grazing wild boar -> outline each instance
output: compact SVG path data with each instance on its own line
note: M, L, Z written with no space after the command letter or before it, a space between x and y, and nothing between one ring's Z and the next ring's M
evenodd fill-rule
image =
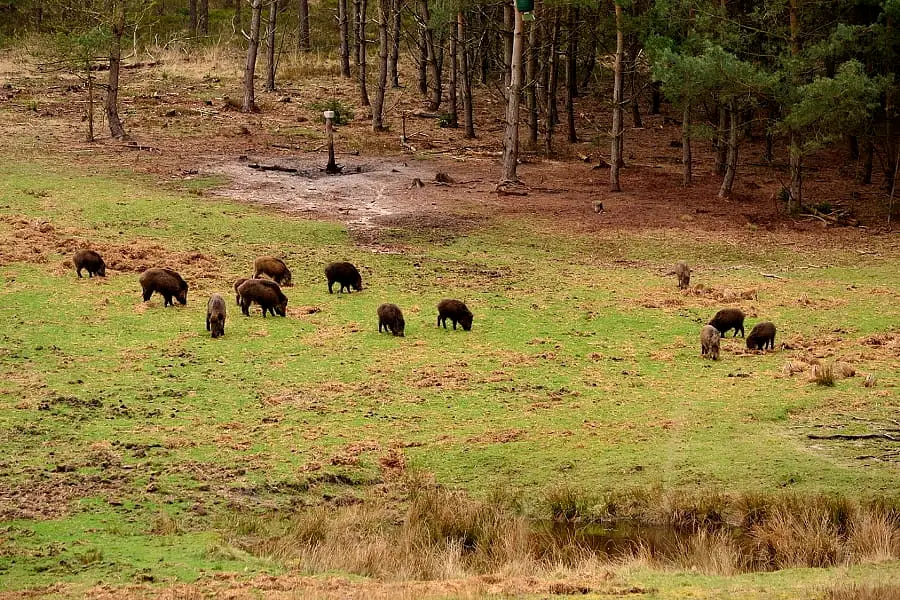
M262 274L266 275L281 286L292 286L291 272L282 260L271 256L263 256L254 260L254 273L253 278L259 278Z
M236 301L236 305L239 306L241 305L241 299L240 295L237 290L244 282L248 281L248 278L240 278L235 281L233 286L235 293Z
M395 336L404 336L405 322L402 312L396 304L386 303L378 307L377 312L379 323L379 334L383 327L385 331L389 331Z
M252 303L260 304L262 310L262 314L264 318L268 312L274 315L286 316L286 308L288 299L281 290L279 285L273 281L265 279L249 279L238 287L237 292L241 299L242 314L249 316L249 308Z
M226 315L226 303L220 294L212 294L208 302L207 308L206 325L206 329L211 332L211 338L217 338L224 335L224 331Z
M774 324L770 322L760 322L754 326L750 333L746 338L746 345L748 349L754 350L765 350L767 347L774 350L774 344L776 332L776 328Z
M677 277L679 289L689 289L691 272L690 268L685 261L679 261L676 266L675 270L675 274Z
M442 323L446 330L446 321L449 317L455 330L458 322L466 332L472 328L473 315L464 303L458 300L452 299L442 299L438 305L438 314L437 323L440 327Z
M89 273L89 277L93 277L95 274L102 277L106 276L106 266L100 254L95 251L88 249L80 249L75 254L73 260L78 277L82 277L81 271L84 269Z
M700 336L701 346L701 356L708 356L714 360L718 360L720 347L720 334L718 329L711 325L706 325L702 327Z
M729 329L734 329L734 333L733 337L736 337L739 330L743 338L744 336L744 323L745 315L740 309L734 308L726 308L718 311L708 324L716 328L720 333L723 338Z
M182 277L175 271L167 268L150 268L143 272L138 280L143 290L143 300L147 302L155 291L164 297L164 306L174 305L172 301L173 297L182 305L186 305L188 286Z
M362 291L362 282L360 273L354 265L348 262L335 262L330 264L325 268L325 272L328 282L328 287L329 293L333 293L332 287L335 282L340 283L340 293L346 288L349 294L354 288L358 291Z

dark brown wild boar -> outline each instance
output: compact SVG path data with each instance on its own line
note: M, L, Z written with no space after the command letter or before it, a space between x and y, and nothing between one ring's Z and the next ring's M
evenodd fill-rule
M181 305L186 305L188 288L187 284L181 276L173 270L165 268L150 268L143 272L139 279L143 292L143 300L147 302L155 291L164 297L164 306L173 305L173 296Z
M106 275L106 266L100 254L95 251L88 249L80 249L75 254L73 260L78 277L82 277L81 271L84 269L89 273L89 277L93 277L95 274L102 277Z
M235 292L236 298L236 305L239 306L241 305L241 300L240 295L237 290L238 290L239 286L248 280L248 278L238 278L234 283L233 287Z
M271 256L263 256L254 260L254 273L253 278L258 278L262 275L266 275L281 286L292 286L292 281L291 272L282 260Z
M452 321L453 327L455 330L458 322L466 332L472 329L473 315L464 303L458 300L452 299L442 299L438 305L438 314L437 323L440 327L442 323L446 330L446 322L448 318Z
M283 317L286 316L286 308L288 299L281 290L279 285L273 281L265 279L249 279L238 287L237 292L240 296L243 315L249 316L249 307L253 302L261 306L263 318L269 311L273 316L277 314Z
M224 331L226 315L226 303L220 294L212 294L208 302L207 308L206 325L206 329L211 332L211 338L217 338L224 335Z
M377 312L379 323L379 334L383 327L385 331L389 331L396 336L404 337L405 322L402 312L396 304L386 303L378 307Z
M362 286L361 275L355 266L348 262L335 262L330 264L325 268L325 272L328 282L329 293L333 293L332 287L335 282L340 283L340 293L346 288L349 294L354 289L361 292Z
M720 348L720 340L721 336L718 329L711 325L706 325L702 327L700 336L701 346L701 356L707 356L718 361Z
M734 333L733 337L737 336L738 330L744 337L744 323L745 315L740 309L734 308L726 308L718 311L708 324L716 328L720 333L723 338L729 329L734 329Z
M774 350L774 344L776 332L776 328L774 324L770 322L761 322L755 325L746 339L746 345L748 349L765 350L767 347Z

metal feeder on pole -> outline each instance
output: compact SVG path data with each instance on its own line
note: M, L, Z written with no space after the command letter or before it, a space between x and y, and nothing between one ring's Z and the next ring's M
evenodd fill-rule
M327 110L322 113L325 119L328 151L328 162L325 170L327 174L335 174L340 173L341 169L338 166L335 161L333 125L333 120L335 116L335 111L331 110Z

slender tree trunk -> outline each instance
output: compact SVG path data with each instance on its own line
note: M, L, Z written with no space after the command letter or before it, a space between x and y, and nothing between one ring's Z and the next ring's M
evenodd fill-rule
M642 118L640 112L638 82L638 61L639 53L636 47L633 47L631 52L630 71L630 101L633 125L636 128L643 128Z
M87 112L88 131L87 142L94 142L95 140L94 130L95 112L94 83L94 78L90 70L90 63L87 67L88 103Z
M769 163L773 162L774 158L774 135L773 128L778 118L778 108L776 103L770 101L768 109L765 139L764 162Z
M242 5L245 0L234 0L234 7L235 11L234 18L235 23L238 30L242 30Z
M428 75L430 79L430 87L429 110L434 111L438 110L441 104L442 92L442 86L440 69L433 36L433 30L430 24L430 14L428 4L428 0L419 0L420 16L423 22L424 28L423 32L424 38L424 43L427 56L427 61Z
M373 131L380 131L384 130L383 117L383 112L388 73L389 37L388 33L389 23L391 19L391 8L392 0L378 0L379 62L379 71L375 99L372 107L373 123Z
M735 105L735 99L730 99L728 106L728 120L729 124L728 133L727 152L726 169L724 178L718 196L720 198L728 198L731 194L736 175L738 156L739 113Z
M200 0L198 9L197 20L197 27L200 33L205 36L209 34L209 0Z
M352 0L351 20L350 24L352 32L352 50L354 65L358 77L360 66L360 36L359 19L361 4L361 0Z
M192 36L196 36L198 28L198 0L189 0L189 25L190 31Z
M418 53L417 72L418 76L417 79L418 91L423 98L428 98L428 50L426 38L426 31L427 25L420 21L420 25L419 34L417 38L417 49ZM421 19L421 15L418 17Z
M522 84L523 26L522 14L516 9L514 0L512 0L511 5L514 14L513 43L510 67L510 87L508 93L506 120L506 129L504 137L503 181L514 182L518 181L517 175L518 143L518 131L519 107Z
M111 29L112 37L110 41L108 85L106 103L106 113L111 136L116 139L123 139L127 136L118 114L118 102L119 80L121 61L121 41L125 28L125 0L111 0L111 6L113 19Z
M593 20L585 20L591 24L589 30L587 58L587 62L584 68L584 72L581 83L580 88L584 89L588 87L590 83L596 63L597 37ZM588 14L588 19L593 16L592 11Z
M350 61L349 24L348 9L348 0L338 0L338 16L340 43L340 66L341 76L347 78L351 78Z
M559 117L557 105L557 101L559 74L559 57L560 35L560 9L556 8L553 12L554 14L553 21L551 25L552 29L548 63L549 74L548 89L549 102L548 107L548 119L550 126L555 127L559 122Z
M458 109L457 86L458 80L457 76L459 63L458 58L458 34L455 27L451 27L449 38L450 67L449 76L449 97L450 103L449 126L453 128L458 128Z
M864 145L863 164L863 173L861 179L861 184L868 185L872 183L874 148L874 144L871 137L867 137Z
M267 53L265 91L270 92L276 90L275 81L275 75L276 69L275 58L276 32L278 5L278 0L269 0L269 11L267 23L266 47Z
M251 0L251 19L250 34L248 44L247 61L244 73L244 91L242 111L246 113L252 112L256 109L255 102L254 76L259 44L259 37L262 7L262 0Z
M727 111L725 106L721 104L718 107L718 127L716 133L715 174L724 176L726 169L727 147Z
M509 90L511 83L511 68L513 48L513 42L515 23L515 17L516 7L504 2L503 7L503 29L501 33L503 48L503 61L504 89Z
M692 172L691 123L691 104L686 102L683 113L682 134L682 145L683 155L682 159L683 165L683 185L690 186L692 182Z
M578 142L575 124L574 99L577 95L577 30L579 18L579 10L575 7L569 7L567 54L566 59L566 106L568 141L573 144Z
M402 11L402 0L393 0L392 5L391 47L389 62L389 77L393 88L400 88L398 67L402 20L401 9Z
M540 29L539 20L534 20L530 25L525 83L526 89L526 98L528 110L528 141L533 146L537 145L539 133L539 119L537 86L539 57L540 47ZM535 1L535 14L539 19L543 17L543 10L540 1Z
M614 69L613 107L612 124L612 136L610 166L610 191L615 192L621 191L619 171L623 161L623 132L622 103L624 36L622 20L622 8L616 1L615 6L616 28L616 49Z
M793 214L799 210L802 205L802 151L801 147L802 141L796 131L790 131L790 155L789 159L791 179L790 188L790 195L787 208L789 213ZM790 42L791 54L794 58L800 54L800 47L799 28L800 24L799 11L799 0L789 0Z
M360 0L358 3L359 10L357 18L358 44L358 62L359 68L358 72L360 96L360 102L362 106L370 106L370 102L367 90L367 43L366 36L367 14L367 0Z
M309 0L299 0L298 5L298 50L303 52L311 50L311 45L309 21Z
M464 138L471 139L475 138L471 84L471 76L469 68L468 49L466 34L464 13L460 10L457 15L457 34L461 51L461 67L462 78L465 132Z

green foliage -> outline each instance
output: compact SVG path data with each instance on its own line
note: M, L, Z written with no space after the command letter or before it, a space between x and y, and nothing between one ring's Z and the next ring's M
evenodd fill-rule
M330 99L326 100L313 102L309 104L309 108L316 111L316 122L323 123L325 120L323 114L324 111L334 111L335 115L333 122L336 125L347 125L354 117L354 112L352 108L338 99Z

